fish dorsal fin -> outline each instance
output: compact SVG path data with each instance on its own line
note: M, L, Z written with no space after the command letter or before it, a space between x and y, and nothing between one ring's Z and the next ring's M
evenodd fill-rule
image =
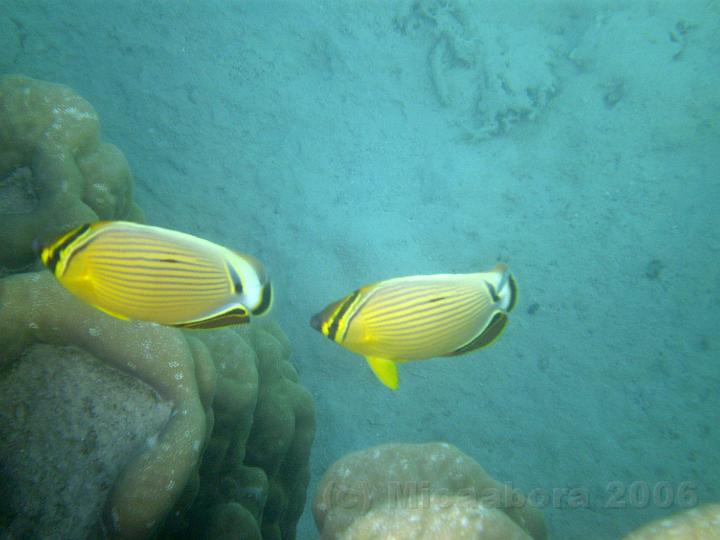
M376 376L384 385L393 390L398 389L398 376L396 363L392 361L384 358L368 356L366 359L373 372Z
M189 329L206 329L215 328L232 325L247 324L250 320L250 315L248 309L241 304L233 303L222 307L222 308L197 319L174 324L172 326Z
M446 356L451 356L460 355L489 345L498 338L503 331L508 321L507 315L503 312L498 311L493 316L490 322L484 330L471 341Z

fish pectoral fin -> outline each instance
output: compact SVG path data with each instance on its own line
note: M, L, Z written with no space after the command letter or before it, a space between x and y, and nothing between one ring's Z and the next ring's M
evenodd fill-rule
M250 319L250 314L247 308L240 304L231 304L210 313L206 315L193 320L180 322L172 325L172 326L189 329L208 329L241 324L249 323Z
M398 376L396 362L384 358L367 356L366 359L371 369L376 376L384 385L393 390L398 389Z

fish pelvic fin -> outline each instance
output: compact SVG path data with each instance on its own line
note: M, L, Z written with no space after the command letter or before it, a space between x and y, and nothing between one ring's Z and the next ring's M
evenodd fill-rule
M393 390L397 390L399 382L398 377L397 367L395 362L384 358L367 356L366 359L371 369L378 379L387 387Z
M171 325L172 326L187 329L211 329L234 325L246 324L250 322L250 315L248 310L245 306L238 304L232 304L223 309L195 320L179 322Z

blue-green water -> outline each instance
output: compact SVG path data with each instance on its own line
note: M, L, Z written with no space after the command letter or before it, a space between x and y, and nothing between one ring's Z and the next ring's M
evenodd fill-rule
M277 292L273 315L291 339L300 382L314 394L318 423L308 501L325 469L348 452L385 442L445 441L460 447L498 479L536 495L554 538L616 538L649 521L692 505L720 501L720 212L720 4L711 1L625 2L354 2L8 1L0 5L0 70L69 85L95 106L101 119L103 138L123 149L134 174L134 196L151 223L189 232L254 254L266 263ZM520 283L520 302L503 337L491 348L457 358L411 363L400 368L400 389L393 394L376 381L362 359L332 344L307 326L310 315L362 284L404 274L484 271L500 259L509 263ZM299 524L298 538L313 538L317 533L308 510ZM586 496L578 506L567 496L570 488Z

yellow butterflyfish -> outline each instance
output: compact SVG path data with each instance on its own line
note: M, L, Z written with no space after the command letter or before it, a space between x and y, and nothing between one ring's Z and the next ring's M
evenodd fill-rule
M162 228L121 221L100 221L78 227L62 235L41 250L41 259L65 288L89 304L117 318L150 321L170 326L189 328L212 328L249 322L251 315L262 315L270 310L272 299L272 289L262 265L254 258L191 235Z
M398 385L397 364L412 360L463 354L488 345L498 338L507 324L508 314L516 304L518 291L516 282L505 264L498 264L489 272L461 274L420 275L391 279L362 287L339 301L333 303L311 318L310 325L326 336L349 350L365 357L371 369L382 383L394 390Z

